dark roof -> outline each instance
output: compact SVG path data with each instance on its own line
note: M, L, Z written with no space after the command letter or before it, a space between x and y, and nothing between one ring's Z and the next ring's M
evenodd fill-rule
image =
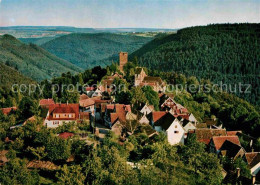
M251 152L249 153L245 153L245 156L248 164L251 169L253 167L260 162L260 152Z
M156 122L153 124L156 126L161 126L163 130L167 130L171 125L176 118L172 115L172 114L168 113L166 114L162 117Z
M161 78L160 77L156 77L146 76L145 78L144 76L143 83L147 83L156 82L160 84L160 85L164 83L163 82Z
M226 140L223 144L220 149L222 154L222 151L226 151L224 155L229 157L232 158L230 157L234 158L240 150L241 148L242 150L242 147L228 140Z

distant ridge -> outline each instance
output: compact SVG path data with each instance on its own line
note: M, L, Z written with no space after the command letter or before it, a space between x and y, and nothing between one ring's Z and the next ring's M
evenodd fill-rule
M27 45L18 40L14 37L10 35L4 35L0 37L0 63L5 64L12 67L16 69L24 75L33 79L33 80L40 81L46 79L50 79L53 77L62 75L60 73L68 72L75 73L81 71L81 69L75 66L69 62L61 59L51 54L38 46L31 44Z

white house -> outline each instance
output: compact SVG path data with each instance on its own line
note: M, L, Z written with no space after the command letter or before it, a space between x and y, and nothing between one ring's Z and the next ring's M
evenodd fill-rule
M147 115L143 115L141 119L139 121L140 124L149 124L149 122L150 122L146 116Z
M194 115L191 113L189 116L189 121L195 124L199 123L198 122Z
M160 131L164 132L167 136L168 141L171 145L180 144L184 144L185 131L181 124L181 122L171 114L169 113L166 114L160 119L156 122L154 124L154 129L159 132Z
M185 137L186 137L188 132L191 130L195 130L196 128L196 126L191 122L187 120L183 120L182 125L185 131Z
M79 104L55 104L49 106L49 110L47 114L46 118L43 124L49 128L55 128L63 124L64 123L74 122L78 120L79 118Z
M151 105L146 105L148 104L144 105L144 107L142 108L140 112L145 115L147 115L154 111L154 107Z

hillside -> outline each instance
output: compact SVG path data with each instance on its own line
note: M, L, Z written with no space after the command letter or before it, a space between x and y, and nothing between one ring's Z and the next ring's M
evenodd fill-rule
M24 76L14 69L10 67L0 63L0 88L5 88L9 89L11 88L13 84L26 84L35 83L34 81L29 78Z
M86 68L90 68L94 66L99 65L103 66L107 64L111 63L111 57L117 56L120 51L125 51L131 53L138 49L146 43L153 39L150 37L143 37L127 35L122 35L107 33L88 34L82 33L77 34L72 34L59 37L46 43L40 46L44 47L43 48L59 57L64 59L84 69Z
M28 45L23 43L12 36L8 35L3 35L5 36L0 37L0 63L2 63L12 67L16 69L24 75L33 79L39 81L46 79L50 79L51 77L58 76L64 72L68 72L75 73L81 70L69 62L61 59L49 53L43 49L35 45L31 44Z
M242 93L237 95L244 98L253 103L259 105L260 103L260 82L259 78L260 72L260 24L220 24L218 25L200 26L196 27L186 28L178 31L177 34L173 34L158 38L148 43L131 55L130 58L137 56L139 59L139 64L155 70L172 71L180 72L190 76L195 76L199 78L209 79L214 82L220 83L220 81L227 84L231 84L232 91L236 84L238 89L239 82L252 85L251 93L246 94Z
M57 37L42 37L38 38L20 38L18 39L24 43L28 43L28 44L30 43L38 45L41 45L47 42L56 38Z

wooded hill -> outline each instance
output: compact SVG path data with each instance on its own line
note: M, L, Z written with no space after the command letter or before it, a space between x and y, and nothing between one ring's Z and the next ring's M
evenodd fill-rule
M195 76L199 78L209 79L214 82L218 82L223 81L223 83L232 84L238 84L239 82L252 85L251 94L236 94L255 104L260 105L260 81L259 77L260 73L260 24L218 24L216 25L200 26L182 29L175 34L157 38L143 46L143 47L133 53L130 58L138 57L140 65L145 66L151 69L155 69L165 71L174 71L182 73L188 76Z
M22 73L22 74L35 80L40 81L45 79L49 79L56 76L60 76L64 71L74 73L81 71L81 69L75 66L69 62L61 59L53 55L41 48L33 44L28 44L30 45L25 44L18 40L14 37L9 35L4 35L0 37L0 63L4 64L13 68L17 70Z
M29 78L24 76L14 69L10 67L0 63L0 88L5 88L9 89L11 88L13 84L26 84L35 83L34 81Z
M131 53L138 49L146 43L153 39L150 37L144 37L128 35L123 35L108 33L86 34L88 33L76 33L59 37L41 45L41 47L54 54L58 57L62 58L84 69L93 67L98 65L105 66L111 64L111 57L116 56L118 57L118 52L123 51Z

